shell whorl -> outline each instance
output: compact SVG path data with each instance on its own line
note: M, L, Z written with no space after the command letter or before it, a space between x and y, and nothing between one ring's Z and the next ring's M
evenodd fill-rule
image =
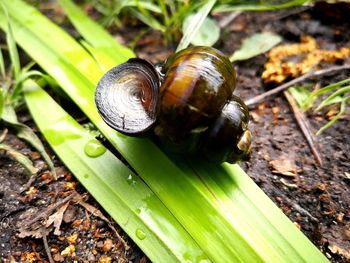
M153 126L157 119L159 84L159 79L157 74L152 65L145 61L138 59L132 59L123 64L113 68L104 75L97 86L95 96L95 102L98 110L105 122L113 128L125 134L132 135L137 135L143 133L148 130Z

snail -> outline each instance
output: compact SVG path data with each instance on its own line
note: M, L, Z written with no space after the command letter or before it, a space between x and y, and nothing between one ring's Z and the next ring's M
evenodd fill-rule
M97 86L95 94L95 104L103 120L110 126L121 133L132 136L141 136L151 134L157 135L164 147L169 148L176 152L191 154L201 154L218 163L226 161L232 163L246 159L250 155L252 137L248 127L249 118L248 109L241 99L233 95L236 84L236 73L231 63L225 55L216 49L209 47L198 46L185 49L171 56L162 64L154 66L145 60L134 58L110 70L102 77Z

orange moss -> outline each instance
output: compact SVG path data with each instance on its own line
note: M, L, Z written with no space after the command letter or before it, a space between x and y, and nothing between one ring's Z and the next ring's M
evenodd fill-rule
M324 50L320 49L316 42L316 40L310 36L303 36L301 39L301 43L297 44L287 44L278 46L272 49L268 54L269 60L264 66L265 70L262 75L263 80L267 83L272 82L280 83L290 77L294 78L304 74L316 67L322 62L336 62L350 56L350 47L344 47L339 50ZM298 62L289 61L293 57L300 57L305 56Z

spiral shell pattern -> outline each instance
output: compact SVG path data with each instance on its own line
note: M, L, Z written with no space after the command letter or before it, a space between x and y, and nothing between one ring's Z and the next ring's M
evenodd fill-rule
M104 75L97 86L95 94L95 103L100 114L106 123L113 128L125 134L132 135L136 135L141 134L150 129L156 121L157 115L157 107L159 84L159 78L152 65L140 59L132 59L123 64L113 68Z

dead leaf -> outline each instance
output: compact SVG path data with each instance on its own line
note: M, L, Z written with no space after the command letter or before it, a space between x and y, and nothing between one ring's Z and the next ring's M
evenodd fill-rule
M38 230L33 230L19 229L19 232L18 237L22 238L31 237L38 238L42 238L42 233L41 231L37 229Z
M74 221L77 216L77 207L75 206L69 206L65 212L63 216L63 221L66 223L70 223Z
M47 227L48 227L53 223L55 230L54 229L54 234L58 236L61 234L60 227L62 223L64 213L69 205L70 204L69 200L68 202L61 206L55 213L51 215L47 221L46 226Z
M330 251L334 254L336 254L340 255L346 259L346 260L350 260L350 251L349 251L334 244L330 244L328 247Z
M297 174L297 168L294 159L288 159L282 156L279 158L281 159L271 160L269 163L272 169L273 169L272 172L278 174L280 174L291 177L295 177Z
M29 237L40 238L40 239L48 235L48 233L52 231L52 227L47 228L38 222L38 223L33 224L30 228L23 227L19 229L18 237L22 238Z

